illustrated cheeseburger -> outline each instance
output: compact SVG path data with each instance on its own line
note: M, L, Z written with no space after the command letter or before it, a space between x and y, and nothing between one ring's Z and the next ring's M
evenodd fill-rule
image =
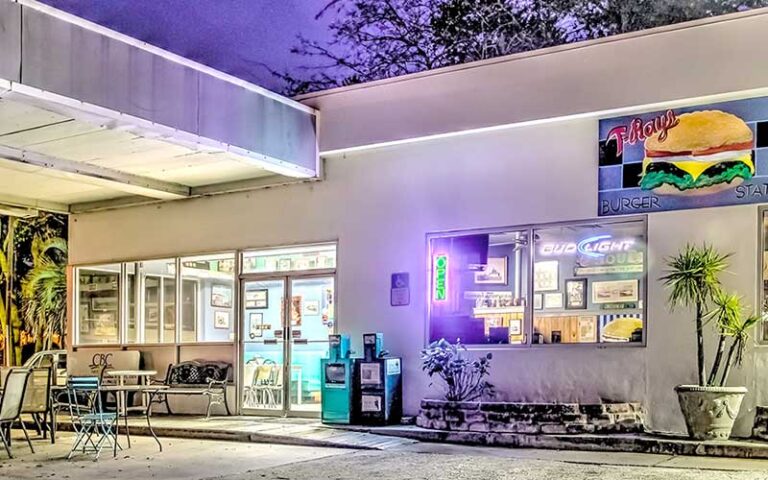
M683 114L678 117L679 123L667 131L665 135L655 135L645 140L645 154L640 185L642 189L665 195L691 195L715 193L732 187L752 178L755 169L752 157L753 133L743 120L732 114L717 110L708 110Z

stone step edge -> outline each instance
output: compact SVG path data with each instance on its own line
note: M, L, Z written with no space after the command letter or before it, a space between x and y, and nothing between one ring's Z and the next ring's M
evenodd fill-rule
M736 458L768 459L768 444L744 445L748 440L726 441L697 441L686 439L671 439L629 434L542 434L496 433L432 430L411 427L407 428L388 427L378 428L355 426L333 426L331 427L386 436L392 436L434 443L449 443L497 447L587 451L621 452L692 456Z
M319 447L364 450L379 450L377 446L363 445L356 443L349 443L307 438L296 436L268 434L255 432L229 431L214 429L193 429L153 426L153 430L161 442L167 438L214 440L220 440L247 443L266 443L296 446ZM130 436L152 437L147 426L130 426ZM68 423L59 423L56 431L62 431L73 432L72 425ZM124 428L122 424L119 433L123 436ZM28 426L34 428L33 424Z

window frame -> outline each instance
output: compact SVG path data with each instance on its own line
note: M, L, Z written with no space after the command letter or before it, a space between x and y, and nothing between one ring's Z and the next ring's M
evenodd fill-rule
M648 250L648 214L593 218L568 221L467 229L456 229L426 233L426 258L427 286L425 294L426 300L426 317L424 323L424 346L428 346L432 340L429 336L432 318L432 255L432 239L447 238L465 235L502 233L516 231L525 232L529 239L527 253L526 283L524 289L526 296L523 319L524 325L524 342L516 344L465 344L468 350L482 351L495 350L521 350L563 348L595 348L599 349L612 348L646 348L648 333ZM533 300L533 271L535 263L535 248L534 231L554 227L582 226L591 224L606 225L636 222L641 225L645 241L645 249L643 259L643 272L641 276L644 287L640 293L640 300L643 306L642 311L643 333L641 342L608 342L580 343L532 344L534 319Z
M765 222L768 217L768 205L761 205L757 207L758 217L758 226L757 231L758 239L758 254L759 258L756 263L757 267L757 295L756 299L758 303L761 314L767 313L764 307L767 296L765 290L763 271L766 267L765 256L764 254L768 245L766 238ZM768 321L764 320L760 323L760 328L752 343L756 346L761 347L768 347L768 338L765 337L768 333Z

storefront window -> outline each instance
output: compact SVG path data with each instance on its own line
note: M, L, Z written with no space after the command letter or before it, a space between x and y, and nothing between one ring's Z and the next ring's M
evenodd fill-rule
M459 338L463 344L499 344L642 343L644 328L643 302L646 285L646 228L644 219L627 220L501 230L488 232L433 236L430 240L429 340L445 339L454 343Z
M336 245L317 245L316 246L298 247L247 252L243 253L243 264L242 269L244 274L316 270L327 269L334 269L336 265Z
M128 314L127 322L126 343L139 343L138 334L139 331L137 327L138 318L137 317L139 292L140 292L136 274L137 266L135 263L128 263L126 266L126 297L128 305L127 316Z
M762 276L761 283L763 295L762 296L762 311L764 319L768 313L768 209L762 211L762 232L763 238L762 251ZM768 322L764 321L762 325L762 330L760 333L760 337L761 343L768 343Z
M533 344L630 342L643 342L643 302L645 287L645 263L646 249L644 221L626 221L621 222L568 225L534 229L533 304Z
M431 268L432 276L430 291L430 342L444 338L454 343L459 338L463 344L519 344L526 343L525 312L528 278L528 230L439 237L430 239Z
M119 264L103 265L77 269L77 312L79 321L77 327L77 336L79 344L103 344L118 343L120 268Z
M181 338L183 342L225 342L233 340L235 320L234 311L235 287L235 257L233 253L181 258L182 286Z
M141 262L141 274L143 278L143 297L144 301L143 338L142 343L175 343L176 301L175 259L167 259Z

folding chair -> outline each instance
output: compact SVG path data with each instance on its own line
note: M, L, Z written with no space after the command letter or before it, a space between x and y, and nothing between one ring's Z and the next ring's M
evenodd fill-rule
M13 458L10 448L10 430L13 424L18 421L23 431L30 448L33 454L35 452L26 428L20 417L28 381L31 371L25 368L13 368L9 372L6 378L2 399L0 399L0 439L9 457Z
M69 377L67 384L67 393L71 420L76 434L75 440L68 456L69 460L81 447L82 453L91 452L96 454L94 460L98 459L105 443L112 447L116 456L118 447L117 438L117 412L105 412L103 407L99 376L89 376L87 377Z
M51 373L52 369L49 367L40 367L31 369L25 394L21 413L31 415L37 430L40 435L45 439L48 432L51 432L51 440L53 443L53 434L49 420L49 416L51 413Z

